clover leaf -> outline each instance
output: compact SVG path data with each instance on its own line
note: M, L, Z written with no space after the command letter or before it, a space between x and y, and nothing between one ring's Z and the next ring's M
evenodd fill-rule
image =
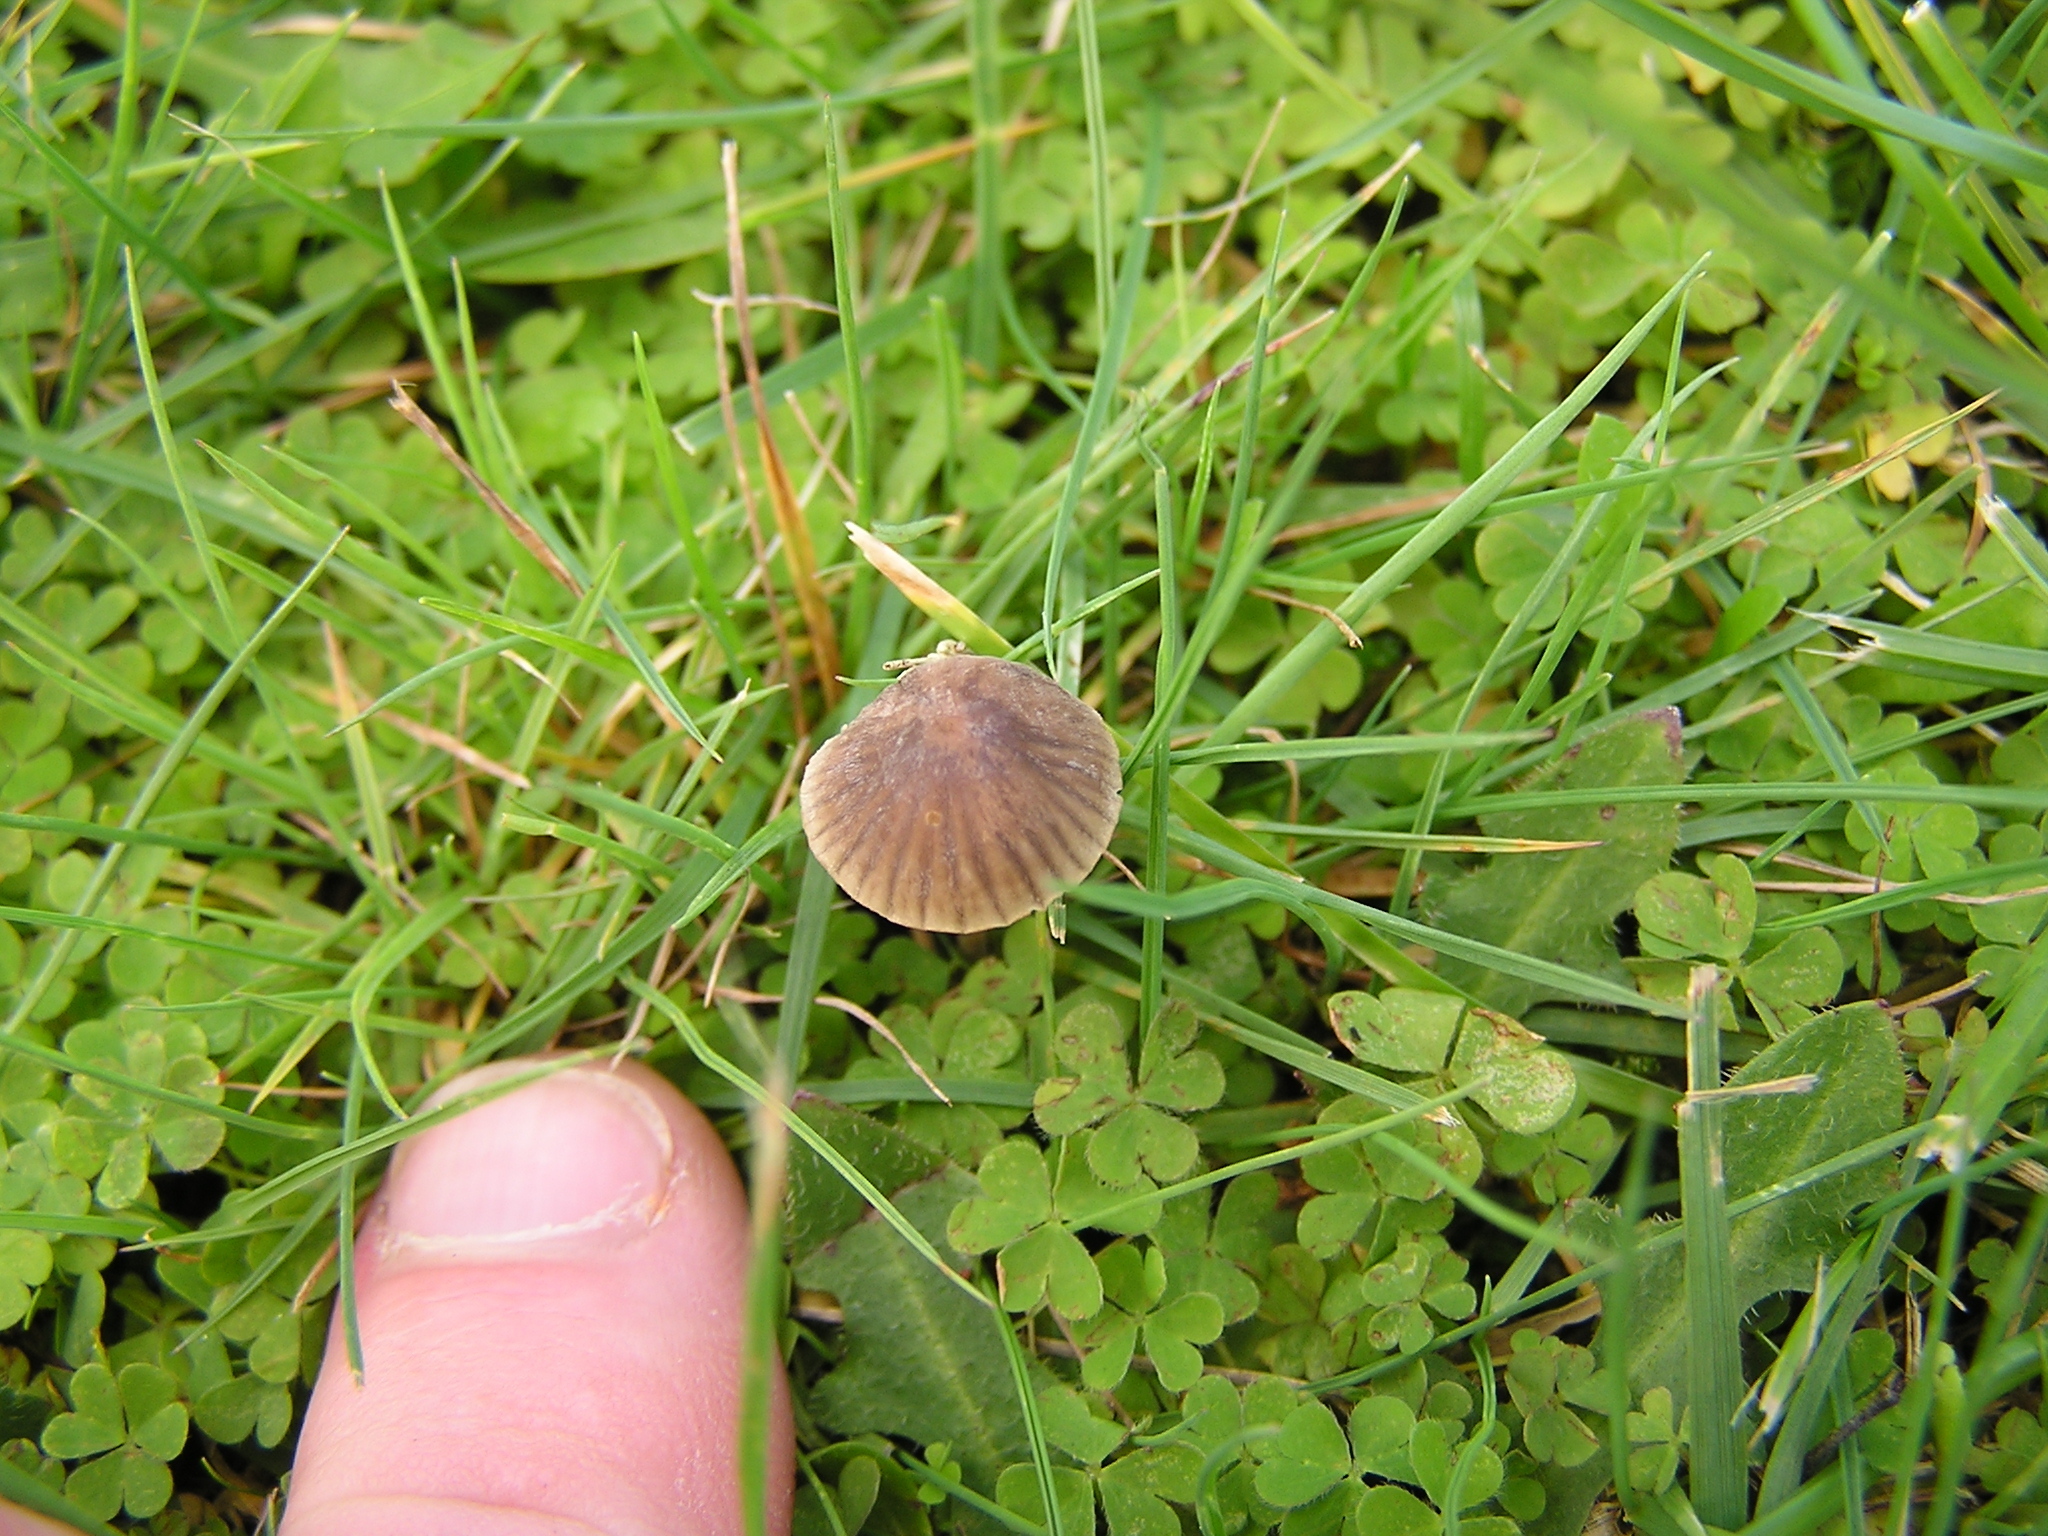
M1383 1189L1364 1145L1355 1141L1342 1146L1303 1155L1300 1165L1303 1179L1318 1192L1301 1209L1297 1218L1297 1240L1320 1258L1329 1258L1349 1244L1378 1208ZM1383 1110L1357 1095L1348 1095L1328 1105L1317 1115L1318 1126L1362 1123L1382 1116Z
M1329 1408L1317 1401L1296 1406L1281 1423L1278 1434L1256 1446L1260 1463L1253 1482L1260 1497L1279 1508L1295 1508L1319 1498L1350 1472L1352 1464L1351 1448L1344 1431Z
M150 1519L169 1503L173 1481L167 1464L184 1449L189 1421L176 1378L157 1366L141 1363L126 1365L117 1377L105 1366L94 1362L75 1371L67 1391L73 1410L53 1417L44 1427L41 1442L44 1452L61 1460L82 1462L66 1478L65 1493L95 1518L107 1520L123 1509L133 1518Z
M922 1460L929 1470L957 1484L961 1480L963 1469L960 1462L952 1458L950 1445L944 1441L934 1441L926 1446ZM929 1484L921 1484L917 1496L923 1502L934 1505L941 1503L948 1497L942 1490Z
M1756 924L1756 895L1749 871L1740 859L1719 853L1708 862L1709 881L1674 872L1657 874L1639 886L1634 906L1643 954L1659 958L1676 959L1698 955L1733 964L1748 948Z
M1964 850L1973 849L1981 831L1975 811L1959 802L1878 801L1872 807L1884 834L1882 843L1863 816L1851 816L1844 822L1843 833L1850 845L1864 854L1862 872L1877 875L1882 855L1882 874L1890 880L1910 880L1922 874L1935 879L1960 874L1968 862ZM1864 772L1865 783L1931 787L1938 782L1933 773L1915 761L1898 761ZM1886 912L1888 925L1904 933L1932 923L1931 903L1912 903Z
M2031 895L2012 900L1973 904L1966 909L1976 935L1986 943L2024 946L2031 940L2044 915L2048 915L2048 895ZM2041 858L2044 837L2039 827L2019 822L2000 829L1989 839L1986 851L1990 864L2016 864ZM2020 874L2007 878L1984 894L1998 894L2037 889L2041 883L2039 876Z
M1805 1010L1825 1006L1837 995L1845 962L1839 944L1827 929L1798 929L1755 957L1746 959L1756 932L1757 901L1750 873L1741 860L1722 853L1704 862L1708 879L1667 870L1640 885L1634 903L1643 958L1630 964L1645 992L1682 997L1689 960L1710 959L1722 964L1741 985L1752 1006L1772 1029L1779 1032L1804 1017Z
M1088 1397L1061 1383L1050 1383L1039 1388L1036 1394L1042 1424L1050 1444L1092 1467L1098 1466L1126 1440L1128 1430L1107 1415L1107 1409L1092 1411Z
M1534 1138L1506 1132L1496 1138L1487 1156L1494 1171L1510 1177L1527 1177L1537 1200L1546 1207L1585 1193L1591 1188L1593 1164L1604 1159L1613 1149L1615 1136L1611 1122L1597 1113L1584 1113Z
M26 1318L33 1303L33 1292L48 1280L53 1266L53 1253L49 1240L40 1233L23 1230L0 1231L0 1328L12 1328Z
M1523 1443L1531 1458L1568 1468L1584 1464L1600 1447L1599 1439L1572 1407L1599 1408L1603 1403L1592 1351L1522 1328L1511 1337L1512 1353L1504 1371L1510 1396L1523 1415Z
M1753 1006L1789 1024L1804 1015L1796 1010L1819 1009L1831 1004L1840 988L1846 960L1834 935L1822 927L1795 931L1776 945L1737 967L1736 974Z
M71 1078L72 1092L101 1122L109 1143L95 1195L112 1209L132 1204L142 1197L152 1149L168 1168L182 1172L204 1165L220 1147L225 1133L221 1122L208 1115L80 1075ZM64 1052L76 1059L111 1067L142 1083L215 1102L222 1097L218 1071L206 1055L206 1036L196 1025L144 1008L127 1005L111 1016L74 1026L64 1037Z
M1054 1055L1068 1075L1043 1080L1034 1096L1034 1114L1048 1135L1065 1136L1096 1127L1086 1152L1091 1170L1109 1187L1122 1188L1177 1179L1194 1166L1200 1151L1197 1137L1177 1116L1213 1106L1223 1095L1223 1070L1212 1053L1192 1048L1200 1026L1186 1006L1172 1003L1157 1015L1142 1047L1136 1083L1132 1084L1123 1024L1106 1003L1090 999L1068 1008L1061 1014L1053 1042Z
M1410 1436L1409 1456L1417 1481L1433 1504L1444 1510L1451 1502L1451 1480L1460 1455L1459 1438L1453 1436L1453 1429L1463 1429L1443 1419L1426 1417L1417 1422ZM1488 1501L1500 1490L1504 1479L1501 1457L1491 1445L1474 1446L1456 1501L1462 1510Z
M1434 1074L1448 1085L1470 1086L1473 1099L1504 1129L1530 1135L1556 1125L1568 1114L1578 1089L1570 1061L1506 1014L1472 1005L1459 996L1394 986L1378 994L1342 991L1329 1000L1333 1031L1358 1059L1387 1070Z
M205 1435L224 1444L235 1444L254 1437L258 1445L268 1449L280 1443L290 1428L294 1409L290 1388L255 1374L235 1375L210 1387L195 1399L192 1409L194 1422Z
M1259 1308L1260 1290L1248 1269L1262 1269L1267 1249L1284 1238L1289 1213L1279 1209L1277 1181L1268 1173L1253 1173L1230 1181L1212 1213L1208 1191L1198 1191L1165 1203L1161 1220L1150 1230L1153 1240L1165 1257L1168 1299L1197 1290L1213 1296L1221 1304L1226 1324L1251 1316Z
M1986 1488L2000 1497L2026 1501L2038 1509L2048 1494L2048 1479L2042 1472L2048 1465L2048 1415L2038 1416L2016 1406L2002 1413L1994 1427L1991 1442L1973 1449L1970 1458L1970 1469L1982 1479ZM2015 1516L2022 1512L2007 1505Z
M1626 1435L1632 1448L1628 1458L1628 1479L1634 1491L1660 1495L1671 1486L1690 1433L1690 1408L1674 1425L1672 1393L1662 1386L1650 1389L1643 1395L1641 1411L1630 1411L1625 1418Z
M1361 1061L1393 1071L1427 1073L1442 1070L1467 1005L1457 995L1406 988L1390 988L1376 996L1362 992L1340 992L1331 997L1328 1005L1331 1024L1340 1041Z
M1360 1401L1351 1412L1350 1433L1359 1471L1421 1489L1439 1510L1448 1506L1452 1474L1464 1450L1465 1433L1461 1417L1426 1413L1421 1416L1406 1402L1397 1396L1376 1394ZM1484 1503L1499 1493L1505 1479L1501 1456L1491 1443L1473 1447L1458 1499L1460 1510Z
M1096 1124L1131 1102L1124 1026L1106 1004L1090 1000L1062 1011L1053 1043L1055 1058L1070 1074L1041 1082L1034 1096L1034 1115L1047 1135L1068 1135Z
M982 1192L959 1202L948 1216L947 1239L959 1252L971 1254L997 1250L997 1271L1002 1303L1012 1311L1029 1312L1045 1299L1062 1315L1075 1318L1091 1317L1103 1303L1100 1276L1084 1245L1056 1221L1051 1181L1041 1150L1029 1140L1012 1137L984 1157L977 1176Z
M1097 1473L1097 1492L1112 1536L1180 1536L1182 1525L1171 1504L1193 1504L1197 1497L1203 1456L1189 1443L1174 1443L1131 1451ZM1219 1492L1229 1487L1229 1475L1219 1481Z
M1915 1064L1922 1078L1929 1082L1939 1081L1945 1067L1951 1080L1961 1070L1963 1063L1981 1047L1989 1035L1988 1021L1982 1009L1967 1006L1958 1015L1951 1035L1939 1010L1928 1007L1910 1009L1901 1022L1902 1045L1915 1056Z
M1162 1386L1173 1392L1185 1391L1200 1379L1203 1364L1199 1346L1211 1344L1222 1334L1225 1309L1215 1296L1197 1290L1166 1300L1168 1279L1164 1252L1154 1244L1141 1251L1133 1244L1118 1242L1095 1256L1107 1304L1076 1338L1085 1351L1081 1381L1093 1391L1111 1391L1126 1375L1140 1336Z
M1510 1016L1475 1006L1466 1016L1449 1066L1452 1083L1472 1087L1472 1097L1502 1129L1525 1134L1540 1132L1559 1124L1569 1113L1577 1093L1577 1079L1569 1060Z
M1373 1309L1366 1323L1366 1337L1376 1350L1411 1354L1425 1347L1435 1332L1428 1313L1455 1320L1470 1316L1476 1305L1476 1293L1465 1277L1470 1265L1437 1234L1403 1234L1390 1254L1362 1272L1347 1289L1343 1305L1354 1310ZM1326 1302L1326 1314L1334 1308Z

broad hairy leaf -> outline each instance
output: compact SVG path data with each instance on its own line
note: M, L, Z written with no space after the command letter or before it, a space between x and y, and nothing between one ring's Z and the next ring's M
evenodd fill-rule
M795 1109L884 1194L932 1174L939 1160L927 1148L871 1117L816 1096L799 1095ZM795 1143L789 1151L786 1235L793 1255L800 1259L860 1219L868 1208L859 1193L802 1142Z
M1734 1098L1724 1109L1725 1184L1731 1201L1800 1175L1817 1164L1892 1132L1902 1123L1905 1083L1891 1024L1879 1008L1861 1004L1818 1016L1748 1062L1730 1080L1730 1086L1758 1084L1809 1073L1818 1077L1810 1091ZM1847 1234L1847 1219L1857 1207L1883 1194L1894 1182L1895 1159L1888 1159L1834 1176L1734 1219L1731 1232L1737 1309L1746 1310L1768 1294L1812 1288L1817 1258L1835 1255ZM1684 1363L1688 1312L1680 1250L1674 1246L1649 1256L1640 1267L1630 1312L1628 1337L1631 1383L1636 1392L1666 1386L1682 1408L1686 1396Z
M842 1361L812 1387L809 1406L819 1421L841 1435L876 1433L905 1437L920 1445L946 1442L972 1485L989 1490L1002 1467L1028 1458L1030 1454L1004 1348L996 1330L1008 1324L1001 1314L978 1305L944 1280L896 1234L876 1218L859 1222L796 1268L800 1284L836 1295L845 1313ZM975 1187L965 1175L950 1169L901 1193L896 1204L936 1244L943 1246L946 1214Z
M1625 979L1613 939L1612 920L1631 903L1640 883L1666 866L1676 845L1679 819L1674 803L1623 802L1606 805L1543 806L1481 817L1488 836L1598 841L1597 846L1558 852L1494 856L1485 866L1431 891L1428 905L1432 922L1453 932L1596 975ZM1521 786L1526 791L1679 784L1683 779L1679 713L1667 708L1624 718L1588 736ZM1536 983L1491 972L1469 961L1445 956L1438 972L1488 1005L1518 1016L1545 995Z

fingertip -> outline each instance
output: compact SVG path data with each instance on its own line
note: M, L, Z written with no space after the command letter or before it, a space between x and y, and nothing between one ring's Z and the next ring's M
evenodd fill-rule
M302 1432L285 1536L368 1530L414 1536L489 1528L533 1536L623 1536L688 1529L699 1536L741 1536L737 1433L748 1245L747 1199L721 1139L705 1117L657 1073L633 1064L568 1068L425 1131L401 1148L357 1243L357 1307L366 1371L357 1387L334 1338ZM770 1458L772 1531L787 1529L794 1456L787 1400L779 1381ZM455 1093L536 1064L525 1060L453 1084Z

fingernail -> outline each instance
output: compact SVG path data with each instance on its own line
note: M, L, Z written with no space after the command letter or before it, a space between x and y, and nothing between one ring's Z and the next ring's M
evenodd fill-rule
M555 1073L434 1127L402 1146L385 1185L383 1222L385 1247L459 1250L464 1257L481 1256L495 1249L528 1252L534 1245L633 1233L646 1229L665 1202L676 1152L666 1117L634 1080L599 1066L580 1066ZM492 1065L458 1079L439 1095L445 1101L537 1065L524 1061Z

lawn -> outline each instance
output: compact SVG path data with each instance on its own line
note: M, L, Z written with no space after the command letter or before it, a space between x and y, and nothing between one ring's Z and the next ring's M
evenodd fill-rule
M0 1494L156 1536L267 1530L329 1324L354 1326L349 1234L433 1090L485 1060L640 1053L714 1115L763 1212L750 1341L788 1361L802 1453L795 1536L1514 1536L2025 1532L2048 1527L2048 944L2048 551L2036 511L2048 473L2048 3L1536 1L461 0L438 6L46 0L0 23ZM853 904L805 847L798 785L812 753L940 641L1036 666L1107 722L1125 786L1109 856L1043 914L968 936L905 931Z

